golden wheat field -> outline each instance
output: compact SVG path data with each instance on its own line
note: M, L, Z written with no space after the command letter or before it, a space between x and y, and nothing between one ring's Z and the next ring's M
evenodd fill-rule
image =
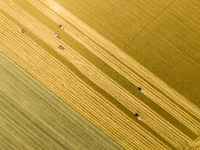
M200 149L200 35L200 0L145 0L141 1L133 0L0 0L0 137L0 149L81 149L86 150L91 149L95 150L100 149L105 150L118 149L141 150L196 150ZM134 115L136 112L141 116L141 120L137 119ZM139 91L138 86L143 89L144 93ZM65 29L58 28L61 24ZM25 30L24 35L20 29ZM59 50L60 45L64 48Z

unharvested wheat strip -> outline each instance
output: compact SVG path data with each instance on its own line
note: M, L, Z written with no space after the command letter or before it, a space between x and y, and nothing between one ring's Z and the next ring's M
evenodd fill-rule
M184 9L183 12L183 13L186 12L188 13L186 14L190 14L189 18L190 17L194 18L194 22L196 20L199 25L198 20L199 22L199 13L200 13L199 9L200 1L198 0L199 1L192 0L194 1L189 1L183 0L185 1L181 1L177 2L177 5L176 5L172 6L177 8L177 9L181 8ZM199 29L199 26L195 27ZM175 6L178 6L178 8L177 7Z
M162 95L157 91L154 89L144 81L138 78L139 79L134 78L135 74L129 70L124 66L115 60L114 59L114 58L107 54L103 54L106 52L99 47L93 43L88 38L83 35L77 31L72 27L60 18L54 14L49 10L37 2L30 0L28 1L30 2L43 12L49 17L53 20L58 23L62 22L66 29L65 32L69 33L70 35L76 39L92 52L94 53L104 61L115 69L120 73L123 75L133 83L133 84L138 85L142 83L143 88L147 90L144 91L150 91L148 95L148 93L146 95L153 100L167 111L172 114L180 121L188 122L191 125L189 126L193 125L193 129L196 130L196 133L200 131L199 126L200 128L200 124L195 120L191 118L188 114L183 111L168 99ZM72 30L72 32L69 31ZM169 107L166 106L169 105Z
M117 57L124 62L128 66L149 81L154 84L155 82L155 86L160 88L166 95L173 99L178 99L177 103L182 106L186 108L192 113L199 118L200 118L200 116L199 109L180 94L178 93L157 77L146 69L133 59L113 44L100 35L95 31L89 27L80 20L58 4L56 3L52 0L40 0L55 11L63 16L67 16L63 18L65 18L69 21L80 30L87 35L97 43L106 49Z
M167 45L171 47L173 49L179 49L179 47L177 47L176 43L172 42L169 38L168 40L168 37L164 36L163 32L160 30L161 31L157 30L158 31L154 34L152 31L151 34L152 35L157 38L163 42ZM188 55L184 53L180 52L177 52L178 55L182 55L181 56L182 59L186 59L187 60L188 59ZM163 27L167 24L166 23L159 21L160 25L161 23ZM197 67L199 66L194 65Z
M125 103L128 104L128 102ZM67 56L70 55L69 54ZM80 63L78 62L78 64ZM120 89L122 89L121 87ZM172 142L174 142L173 140ZM67 47L67 44L66 47ZM85 67L88 68L88 67ZM82 69L82 68L79 68ZM91 73L94 74L94 73ZM117 98L118 98L118 95ZM161 121L161 118L160 121ZM92 68L90 67L90 68ZM88 70L86 69L88 71ZM117 90L117 91L119 91ZM161 133L161 134L163 134ZM29 16L30 17L30 16ZM77 54L76 54L77 55ZM73 56L72 56L73 57ZM79 59L80 60L80 59ZM76 65L77 66L77 65ZM79 66L79 65L78 65ZM94 68L94 67L93 67ZM90 70L91 70L91 69ZM117 93L116 94L117 94ZM116 97L116 96L115 96ZM127 98L126 98L127 99ZM129 98L128 99L129 99ZM160 129L159 129L160 130Z
M196 49L200 48L196 45L198 44L191 44L193 43L198 43L199 37L198 31L197 28L200 25L195 23L194 22L194 21L184 15L184 18L182 18L183 14L178 14L181 12L176 13L172 11L176 8L172 8L173 10L169 12L169 16L174 15L179 18L179 22L176 23L176 27L173 26L173 25L173 21L169 21L167 24L165 21L161 20L160 19L159 24L166 28L169 31L165 33L171 32L170 33L169 35L163 36L162 30L158 30L157 33L159 33L160 36L161 34L162 39L167 37L168 39L169 37L168 41L171 38L175 37L176 41L175 44L173 41L173 44L179 47L180 45L180 47L186 44L188 46L192 49L198 50ZM193 65L199 69L199 64L190 58L184 53L179 53L183 59L185 58L186 60L191 59L193 63ZM190 22L189 27L187 23L183 23L182 20L187 20ZM185 34L190 36L186 37L182 36ZM170 17L166 18L168 16L164 17L169 20L170 20ZM181 31L180 30L184 32L184 34L182 33L177 33ZM191 43L190 38L193 38ZM193 52L191 51L190 53L193 53L194 51ZM177 9L176 11L178 11ZM198 34L198 38L197 36ZM189 40L190 42L188 42ZM194 31L195 30L197 31ZM176 39L177 38L179 39Z

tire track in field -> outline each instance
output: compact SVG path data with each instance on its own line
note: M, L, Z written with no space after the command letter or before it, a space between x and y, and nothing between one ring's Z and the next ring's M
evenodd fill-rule
M145 95L151 99L160 106L164 109L171 114L182 123L185 125L186 122L188 125L187 127L193 131L194 133L199 134L200 132L200 123L190 116L188 113L184 111L175 104L169 99L143 80L136 74L128 68L113 57L103 49L96 44L91 40L71 26L47 8L40 3L32 0L27 0L32 4L38 9L58 24L62 22L62 25L64 25L66 30L63 30L83 45L94 54L125 77L131 82L136 85L142 85L142 87L146 90ZM188 108L184 108L187 109L188 111Z
M150 136L148 132L142 129L125 115L123 114L114 107L105 99L86 85L83 84L80 79L74 79L77 77L74 74L59 62L52 57L47 55L45 51L41 47L37 46L34 42L27 38L22 35L17 31L18 27L11 22L7 20L8 21L2 22L2 28L6 31L4 39L0 41L1 45L4 45L3 49L3 53L7 55L21 66L44 84L49 87L54 87L50 89L56 92L61 94L60 96L66 100L71 106L77 110L101 129L106 130L107 134L111 136L111 137L116 136L114 139L127 148L131 146L135 147L139 149L150 149L151 146L155 148L162 149L169 149L164 145L151 136ZM61 76L65 76L65 80L66 84L68 90L63 91L61 85L63 81L63 77ZM41 60L47 58L46 62ZM77 89L77 84L80 89ZM67 100L66 97L70 99L71 100ZM110 123L112 125L109 129ZM0 18L3 18L2 14ZM139 144L137 146L133 144ZM49 67L47 67L47 62L48 64ZM8 22L10 24L7 26ZM42 69L37 69L40 67ZM115 138L118 137L118 139Z
M190 112L195 116L199 118L200 118L200 116L199 109L193 104L183 96L170 87L165 83L141 65L128 55L113 44L106 39L100 35L95 31L82 22L82 21L73 15L61 6L53 1L54 0L41 0L42 2L59 14L62 14L63 18L64 18L76 27L83 33L98 44L99 45L105 49L114 56L123 62L123 63L131 68L130 70L134 70L137 73L143 77L148 81L153 84L161 90L170 98L177 101L175 102L177 103L186 109ZM144 85L144 87L146 91L150 91L149 88L151 87ZM163 94L159 94L156 96L160 96ZM142 85L144 84L136 84L138 85ZM70 32L69 30L68 35Z
M144 109L145 111L143 115L149 116L145 118L147 118L151 120L152 121L147 122L149 126L155 130L159 134L165 138L169 140L169 142L178 146L177 143L181 142L181 140L185 139L190 140L189 138L184 135L159 116L154 112L152 110L150 113L148 106L145 105L140 101L128 93L119 86L114 82L110 80L93 66L87 64L87 60L85 60L82 58L66 45L60 41L65 48L69 49L71 53L68 51L63 52L64 57L71 61L72 63L84 73L89 73L85 75L90 79L105 90L109 87L109 93L111 93L111 95L117 99L128 108L131 110L136 110L134 109L138 106L143 106L143 108L139 107L138 110L141 110L141 113ZM52 38L51 37L51 31L47 29L41 24L37 25L39 23L30 16L26 17L27 16L21 17L25 14L28 15L19 8L15 9L16 6L12 6L12 10L10 10L6 5L3 8L8 12L14 16L14 18L22 18L22 20L18 19L21 22L27 22L26 25L29 29L32 29L32 31L36 31L35 26L39 26L38 27L38 30L44 30L42 31L38 31L34 33L53 48L58 48L54 45L59 45L55 42L59 40ZM20 16L15 16L17 11L18 10L19 10L23 12ZM153 122L157 123L157 127L159 126L159 128L156 128L149 122ZM98 80L98 76L104 80L96 81ZM13 9L17 10L12 14ZM132 101L137 100L137 103ZM122 95L118 92L119 90L122 94ZM76 61L78 57L79 61ZM92 75L96 74L96 77ZM105 89L106 85L108 87Z

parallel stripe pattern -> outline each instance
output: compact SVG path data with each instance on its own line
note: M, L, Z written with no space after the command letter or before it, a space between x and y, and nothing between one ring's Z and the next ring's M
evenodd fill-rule
M164 119L157 113L139 99L127 91L115 81L78 53L64 42L53 37L54 32L41 23L21 8L12 0L2 0L0 3L0 8L9 15L17 20L21 24L22 24L41 40L49 46L54 51L72 64L85 76L92 82L111 96L123 107L130 111L133 115L136 110L141 113L143 118L140 122L147 126L165 140L158 140L155 135L151 133L137 123L131 118L125 114L111 102L85 83L63 64L49 54L29 37L22 35L18 32L18 26L1 14L0 13L2 30L1 33L5 38L0 43L1 45L0 50L34 77L69 104L72 107L95 125L125 148L128 149L172 149L170 148L182 149L194 140L186 135L179 129ZM84 46L91 52L127 79L134 85L143 87L145 91L145 95L173 116L195 134L199 136L200 132L200 117L199 108L194 105L141 65L117 47L74 16L68 11L53 1L41 0L37 1L31 0L26 0L29 2L57 24L62 23L65 27L64 31ZM66 49L62 52L57 50L58 45L61 45ZM196 117L196 119L182 109L179 105ZM61 17L52 11L54 11L63 16ZM52 4L57 7L52 9Z

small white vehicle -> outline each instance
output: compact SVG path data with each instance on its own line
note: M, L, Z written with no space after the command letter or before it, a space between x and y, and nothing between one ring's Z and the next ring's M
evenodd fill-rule
M55 37L59 39L62 38L56 33L55 32Z
M25 31L21 28L20 27L20 32L24 34L25 34Z
M144 90L139 87L138 90L142 93L144 93Z

